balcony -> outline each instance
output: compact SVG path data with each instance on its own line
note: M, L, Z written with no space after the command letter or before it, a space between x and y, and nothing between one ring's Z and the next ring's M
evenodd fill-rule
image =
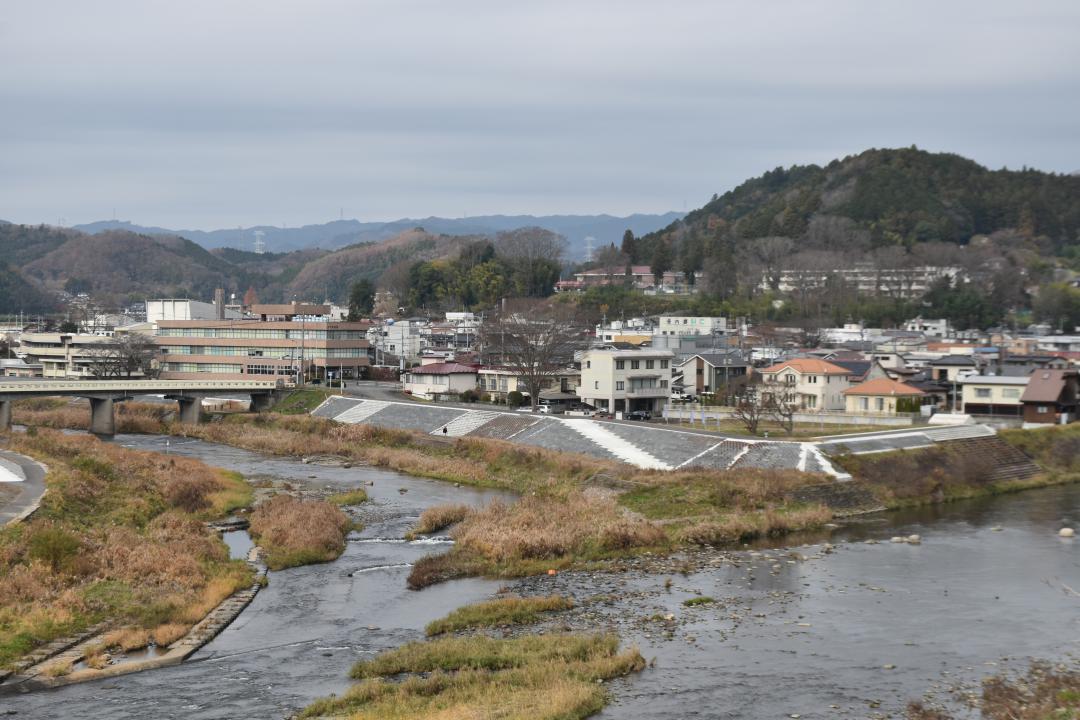
M666 398L671 392L669 388L654 387L638 387L632 386L624 391L624 396L629 399L640 398L657 398L659 397Z

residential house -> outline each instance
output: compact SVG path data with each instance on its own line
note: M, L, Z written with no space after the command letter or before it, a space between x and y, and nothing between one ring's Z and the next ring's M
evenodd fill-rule
M752 364L746 354L737 349L725 352L704 352L690 356L675 366L675 375L682 375L682 386L684 391L695 395L720 391L734 382L740 382L752 374Z
M702 335L724 334L734 328L729 328L726 317L687 316L671 314L665 314L658 317L653 333L657 335L691 336Z
M1029 382L1021 397L1025 424L1062 424L1076 421L1080 407L1080 371L1073 369L1041 369L1033 372Z
M764 383L768 386L783 385L786 389L786 394L803 409L814 411L844 411L847 403L843 394L850 386L851 371L847 369L823 360L808 358L793 358L760 370Z
M1029 382L1030 377L969 375L958 379L958 383L961 387L961 412L969 414L1020 417L1023 413L1022 395Z
M401 379L403 391L416 397L424 399L457 399L462 392L476 389L478 373L477 367L450 362L426 364L413 368L403 374Z
M879 377L859 384L844 391L847 412L851 413L895 416L896 414L904 412L918 412L926 393L921 390L898 381L883 377Z
M581 381L576 392L583 402L596 408L616 412L625 412L639 410L659 412L670 396L670 383L674 353L669 350L645 348L635 349L626 349L609 346L602 346L584 351L581 356Z

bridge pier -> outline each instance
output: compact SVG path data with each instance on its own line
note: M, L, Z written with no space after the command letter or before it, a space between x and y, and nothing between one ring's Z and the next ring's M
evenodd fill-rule
M115 422L114 399L110 398L100 398L90 397L91 415L90 432L96 435L111 436L115 435Z
M200 420L202 402L202 398L197 396L184 396L177 398L179 409L179 422L187 424L198 424Z
M0 432L11 430L12 422L12 401L8 400L0 400Z
M250 412L263 412L268 410L274 405L274 393L251 393Z

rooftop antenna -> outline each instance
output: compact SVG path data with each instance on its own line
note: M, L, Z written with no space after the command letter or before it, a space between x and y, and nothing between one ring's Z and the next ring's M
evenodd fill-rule
M254 253L260 255L265 253L265 244L264 240L265 232L260 230L254 230Z

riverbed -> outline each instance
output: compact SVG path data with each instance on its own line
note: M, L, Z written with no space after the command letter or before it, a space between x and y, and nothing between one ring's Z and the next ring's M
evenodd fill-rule
M1065 661L1080 648L1080 597L1071 596L1061 584L1080 590L1080 541L1057 538L1060 526L1080 527L1080 486L1063 486L895 514L868 516L825 535L800 536L798 548L761 547L715 554L715 563L686 574L653 568L625 574L567 573L513 582L522 594L559 592L576 597L580 608L551 622L551 627L618 631L627 643L635 643L655 666L611 684L615 701L597 717L642 720L646 718L835 718L898 717L907 701L931 691L943 698L974 686L986 674L1026 667L1029 657ZM274 476L294 482L349 487L372 481L361 517L366 526L336 562L271 573L270 583L234 623L184 665L5 700L0 708L21 717L140 718L283 718L321 696L348 688L347 669L356 660L421 637L424 624L458 606L489 597L504 583L479 580L452 581L414 593L404 589L411 562L444 546L437 540L408 544L402 536L424 507L443 502L481 503L510 496L367 468L322 467L206 443L171 438L168 450L251 476ZM120 435L115 441L132 448L165 451L165 437ZM922 535L921 545L890 543L892 535ZM716 601L687 608L683 601L706 596Z

